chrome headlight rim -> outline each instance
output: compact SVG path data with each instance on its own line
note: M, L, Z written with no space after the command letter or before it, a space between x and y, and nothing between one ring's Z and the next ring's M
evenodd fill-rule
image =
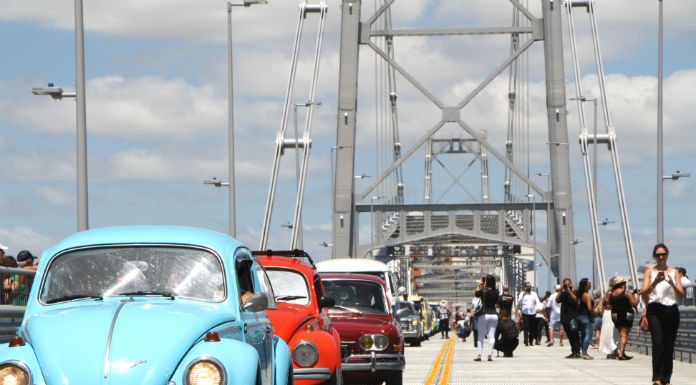
M315 344L310 341L302 340L294 346L292 353L292 361L299 366L303 368L313 367L318 362L319 354L318 348ZM306 347L311 348L314 353L314 356L310 363L306 363L302 364L295 358L295 354L298 349Z
M183 381L185 385L193 385L189 380L189 375L194 366L199 363L203 362L207 362L211 363L218 368L221 374L221 385L227 384L227 375L226 370L223 364L216 358L211 356L204 355L196 358L189 363L184 371L183 376Z
M33 377L31 371L26 363L22 361L14 360L9 360L0 363L0 369L1 369L7 366L12 366L16 367L21 370L26 374L27 382L28 383L24 385L29 385L33 384Z
M387 349L389 347L390 343L389 337L385 335L381 334L375 334L377 335L373 335L373 337L374 345L373 343L374 350L379 351L383 351ZM383 344L378 344L378 340L382 340Z
M365 334L360 337L358 342L360 347L361 348L366 351L371 351L374 345L374 341L371 334ZM366 347L367 344L364 344L363 341L368 342L369 346Z
M365 334L360 337L359 342L360 347L364 350L372 352L375 351L382 351L387 349L389 345L389 338L382 334ZM382 340L386 340L386 345L383 347L378 347L377 340L378 338ZM362 341L369 341L369 347L364 347Z

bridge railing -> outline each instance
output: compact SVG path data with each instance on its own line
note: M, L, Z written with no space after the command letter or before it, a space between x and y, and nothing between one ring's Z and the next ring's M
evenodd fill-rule
M675 345L675 359L680 361L692 363L696 362L696 306L680 306L680 324ZM645 333L641 332L639 328L638 322L636 322L629 335L628 344L628 348L632 351L647 355L651 355L652 344L650 332ZM636 319L640 318L640 314L636 314Z
M35 277L35 271L26 269L16 268L0 267L0 279L3 291L0 297L0 343L7 342L12 336L16 335L16 330L22 321L29 293Z

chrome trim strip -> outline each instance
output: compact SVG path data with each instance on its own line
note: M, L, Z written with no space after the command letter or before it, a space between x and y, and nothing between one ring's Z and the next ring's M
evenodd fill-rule
M187 380L189 372L194 365L200 362L205 361L211 362L219 368L221 372L222 376L221 380L221 384L227 384L227 374L225 368L220 361L213 357L205 355L196 358L189 363L186 367L183 374L183 385L190 385Z
M117 318L120 312L124 306L127 302L132 302L133 300L131 297L130 299L124 300L119 304L113 316L109 331L106 348L104 363L104 380L108 377L110 366L110 352L113 334Z
M22 361L16 360L8 360L1 363L0 362L0 366L7 365L13 365L19 368L24 371L27 375L27 383L28 385L32 385L33 383L33 377L31 372L27 364Z
M298 380L326 380L330 379L331 375L330 369L326 368L297 368L293 370L293 377Z

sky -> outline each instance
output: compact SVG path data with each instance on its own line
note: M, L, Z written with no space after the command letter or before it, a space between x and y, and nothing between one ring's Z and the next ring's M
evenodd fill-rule
M227 180L227 21L226 1L148 0L84 0L90 227L147 224L187 225L227 232L227 190L202 184L211 176ZM71 0L1 0L0 9L0 141L0 243L10 246L9 255L26 248L36 254L76 231L75 106L71 99L59 101L32 95L31 89L51 82L68 90L75 89L74 6ZM656 238L657 0L596 0L596 5L607 86L607 102L617 141L637 263L648 260ZM268 4L233 9L236 135L237 237L252 248L257 248L271 172L275 139L280 123L298 17L297 0L269 0ZM692 20L696 7L693 0L665 1L664 162L665 175L677 170L696 174L696 116L692 110L696 102L696 25ZM319 103L312 125L312 148L303 216L304 248L318 259L328 258L330 250L319 245L331 241L331 158L335 142L340 36L340 0L330 0L316 98ZM395 55L401 64L445 103L457 103L508 55L509 37L395 38ZM510 26L511 7L506 0L433 1L397 0L393 8L394 28ZM671 263L696 272L696 261L689 246L696 235L695 178L665 181L665 240L671 250ZM360 70L356 174L379 175L386 155L375 157L376 65L374 54L364 45L360 50ZM599 217L618 222L599 228L607 274L628 273L609 153L605 150L599 154ZM590 275L592 247L581 157L575 140L580 130L575 104L569 102L568 122L571 154L571 175L579 276ZM545 172L548 166L542 44L536 42L529 51L530 157L527 170ZM461 113L464 120L477 130L486 129L499 151L503 151L509 75L505 71ZM404 150L438 121L438 111L402 78L398 77L400 136ZM269 245L274 248L288 248L290 232L281 225L292 220L295 172L293 154L284 156ZM592 49L586 13L576 12L583 91L588 98L600 96L593 64ZM317 17L308 15L292 104L307 101ZM412 204L423 200L423 153L405 163L405 199ZM564 23L567 98L574 96L574 80L567 35ZM360 220L360 243L369 244L369 218ZM444 195L446 202L462 201L461 189ZM435 190L450 184L438 168ZM375 1L365 0L362 12L363 21L373 9ZM502 182L491 180L492 197L500 197ZM466 176L461 180L477 194L475 177ZM371 183L370 177L356 181L356 193ZM539 1L526 1L534 14L540 17ZM461 163L445 159L455 175ZM299 108L300 130L304 125L304 110ZM587 104L585 112L591 123L592 105ZM463 134L450 127L443 130L455 136ZM492 178L501 168L491 165ZM600 110L600 131L605 128Z

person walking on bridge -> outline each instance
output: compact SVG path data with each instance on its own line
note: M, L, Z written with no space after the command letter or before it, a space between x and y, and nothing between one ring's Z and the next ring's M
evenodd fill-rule
M565 278L563 282L561 294L556 297L555 301L561 305L560 319L571 346L571 354L565 357L568 358L581 358L580 351L578 324L576 319L577 315L578 299L572 289L572 282L570 278Z
M681 274L677 269L671 268L666 264L670 252L664 243L658 243L653 250L653 256L656 263L654 267L648 268L645 272L641 294L647 306L646 311L652 342L652 377L653 385L665 385L670 383L673 370L673 358L675 341L680 322L680 314L677 301L684 296L684 290L681 281Z
M487 337L488 343L488 361L492 361L492 354L495 342L495 333L498 322L498 315L496 309L496 305L498 301L499 293L496 287L496 279L493 275L488 275L479 282L474 293L477 298L481 298L483 309L483 314L478 317L478 339L477 343L478 355L475 361L481 361L481 357L483 353L483 342Z
M620 336L619 343L615 355L616 359L621 360L625 360L633 358L625 354L625 348L630 330L632 328L634 316L634 308L638 303L638 298L633 295L630 291L626 289L626 279L622 276L613 276L609 282L610 290L606 295L611 311L611 318L615 327L619 330Z
M556 300L560 294L561 289L561 285L555 285L555 292L551 295L547 301L546 307L547 315L549 319L549 338L550 340L547 346L553 346L555 342L555 331L558 330L559 332L559 338L560 346L563 346L564 329L562 328L561 319L561 305Z
M524 291L520 293L517 300L517 304L522 314L522 326L524 330L524 342L525 346L533 345L534 340L537 332L536 321L536 317L537 307L541 302L536 292L532 291L532 287L530 282L525 282Z

